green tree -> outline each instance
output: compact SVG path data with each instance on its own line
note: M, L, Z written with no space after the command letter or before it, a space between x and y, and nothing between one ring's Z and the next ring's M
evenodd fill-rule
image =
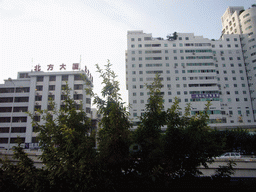
M70 98L70 90L66 85L66 96L65 105L60 110L56 110L53 106L53 111L37 111L37 115L40 115L44 121L43 125L33 120L33 126L38 128L39 133L38 138L40 146L43 152L40 158L41 158L45 166L45 170L52 189L56 191L61 191L65 190L72 191L78 191L87 190L94 187L94 179L93 179L95 164L96 152L94 148L94 139L88 135L88 130L90 127L90 120L82 109L81 107L78 113L76 109L76 104L73 99ZM34 115L30 115L33 119ZM51 105L54 105L53 101Z
M9 158L4 159L0 159L0 165L1 163L0 172L0 190L3 191L31 191L35 192L40 191L48 191L49 189L49 184L43 170L35 167L33 162L23 150L21 146L21 141L22 140L18 139L18 146L13 147L13 159L18 161L17 162L16 164L11 163Z
M94 104L96 104L98 108L98 113L102 114L102 118L99 124L100 128L98 132L97 139L98 144L99 158L100 162L104 169L108 179L110 178L115 180L119 178L124 170L127 170L128 166L129 159L130 133L129 128L132 126L128 118L129 113L123 103L119 91L119 83L116 79L117 76L111 68L112 64L108 61L107 65L105 65L105 70L101 69L97 63L97 71L100 75L103 80L102 82L103 86L101 93L102 97L98 96L97 94L93 94L94 98Z
M185 110L185 115L181 116L179 112L179 103L176 97L173 105L167 112L167 129L165 137L165 157L166 173L174 177L180 177L184 175L195 175L199 173L197 169L199 165L207 166L206 162L209 162L213 160L213 158L221 153L223 145L223 141L215 137L211 134L212 130L208 127L207 122L209 118L208 112L210 104L209 101L206 105L205 110L196 115L189 117L190 110L190 106L189 104Z
M161 167L159 167L159 162L162 156L162 146L161 128L166 124L165 117L166 113L164 112L163 97L161 93L162 84L161 82L160 75L156 74L154 82L150 85L146 85L149 91L149 95L148 102L145 107L145 112L140 118L141 121L138 126L133 135L134 142L140 145L142 150L134 155L135 157L140 159L140 163L137 167L138 172L147 177L151 177L154 181L156 177L156 170L161 170Z

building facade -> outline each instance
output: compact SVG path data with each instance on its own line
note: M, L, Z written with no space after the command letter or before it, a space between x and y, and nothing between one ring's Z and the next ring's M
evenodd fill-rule
M233 128L239 127L254 130L256 126L256 45L255 41L256 37L256 5L252 5L252 7L246 10L242 7L229 7L223 15L221 19L223 28L221 38L217 40L206 39L201 36L195 36L191 33L178 33L173 36L169 36L165 39L160 37L156 38L152 37L152 34L147 34L142 31L128 31L127 38L126 63L126 87L128 91L129 103L132 107L130 110L130 116L136 124L139 120L139 116L143 115L148 96L148 91L145 85L153 82L156 73L160 74L163 86L162 93L164 100L165 111L171 106L175 96L179 98L181 110L182 114L187 104L191 102L191 115L195 114L203 110L207 101L211 101L209 126L220 129Z
M241 41L241 46L243 53L243 57L245 65L247 76L250 96L252 100L252 106L254 110L254 118L256 118L256 91L255 93L256 85L256 45L255 41L256 37L256 5L252 5L253 6L246 10L244 10L244 7L229 7L226 11L222 17L222 28L223 26L222 34L239 34Z
M16 144L18 135L24 144L25 142L28 148L39 147L36 138L37 134L31 124L32 120L26 112L29 112L35 115L37 109L46 110L50 110L49 100L53 100L56 104L56 108L59 109L64 105L64 101L66 97L63 88L67 85L71 88L70 95L75 101L78 110L81 106L81 102L82 100L84 110L90 118L91 110L91 100L90 95L87 95L85 90L86 86L93 87L92 79L86 72L82 71L49 72L34 71L30 72L18 72L18 79L11 79L5 80L4 84L0 84L0 148L10 149ZM89 83L87 86L81 76L84 75ZM39 115L36 121L43 122Z
M241 127L248 128L254 126L255 122L253 113L252 102L248 85L246 69L243 58L243 54L239 35L223 35L221 39L213 41L190 33L177 33L177 38L171 40L160 38L153 38L151 34L147 34L142 31L128 31L128 48L126 52L126 84L129 96L129 103L133 106L130 110L131 117L135 123L140 120L137 118L144 113L146 102L147 104L148 92L144 83L151 84L154 80L156 73L160 74L163 86L162 91L164 102L165 110L171 107L175 97L179 97L181 111L179 112L184 113L185 108L189 102L192 108L191 115L195 114L203 110L207 101L211 101L210 114L210 126L220 128L228 128Z

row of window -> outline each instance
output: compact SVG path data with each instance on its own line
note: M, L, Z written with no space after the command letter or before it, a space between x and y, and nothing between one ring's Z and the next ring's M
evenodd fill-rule
M28 111L28 107L14 107L13 110L13 112L27 112ZM0 107L0 113L12 112L12 107Z
M186 67L187 66L214 66L214 63L186 63ZM161 63L155 63L151 64L145 64L146 67L161 67L164 65ZM132 68L135 68L136 66L136 64L132 64ZM171 65L168 63L166 63L166 67L168 67ZM234 64L232 63L231 62L230 67L234 67ZM177 67L178 67L178 63L175 63L174 66ZM185 64L185 63L181 63L181 67L182 65L184 68ZM237 64L239 65L237 66L242 67L242 64L240 63ZM143 64L139 64L140 69L142 66L143 68ZM215 64L215 67L219 67L219 64ZM226 64L222 64L222 67L226 67Z
M11 127L11 133L25 133L26 131L26 127ZM9 133L10 129L9 127L0 127L0 133Z
M83 84L74 84L74 90L82 90L83 88ZM41 85L37 85L36 87L36 91L43 91L43 86ZM49 85L49 90L51 91L55 90L55 85ZM67 85L63 85L61 86L62 90L65 90L66 86Z
M182 44L184 43L179 43L179 45L178 43L179 47L188 46L188 47L192 46L199 47L207 46L211 46L211 43L188 43ZM144 47L160 47L163 45L159 44L144 44ZM172 45L173 47L177 47L177 44L176 43L173 43ZM135 48L135 44L131 44L131 48ZM142 44L138 44L138 48L142 48ZM168 47L168 44L164 44L164 47Z
M0 103L12 103L13 101L13 97L0 97ZM29 97L15 97L14 102L28 102L29 101Z
M27 117L12 117L12 122L16 122L15 123L19 122L19 123L23 122L27 122ZM11 117L0 117L0 123L7 123L11 122Z
M81 94L74 94L73 97L74 100L81 100L83 99L83 95ZM38 95L36 96L35 97L35 101L42 101L42 95ZM55 95L48 95L48 100L55 100ZM61 95L61 100L65 100L67 99L67 95ZM91 100L90 98L86 98L86 102L87 104L91 104Z
M145 41L152 40L152 37L144 37L144 39ZM189 40L189 37L185 37L185 40ZM131 38L131 41L135 41L135 38ZM142 41L142 39L140 38L138 38L138 41ZM182 40L182 37L179 37L178 40ZM161 40L163 39L161 38L156 38Z
M16 138L10 138L10 143L18 143L18 139L21 140L21 143L25 143L25 137L18 137L20 138L14 137ZM7 144L9 139L6 137L0 137L0 144Z
M212 58L214 57L212 56L187 56L186 59L188 60L195 59L215 59L213 60L217 61L217 57ZM163 60L163 57L145 57L145 60ZM170 57L164 57L164 60L170 60ZM230 62L231 61L235 59L233 57L229 57ZM131 60L133 61L136 61L136 58L134 57L133 56ZM183 60L186 58L184 56L181 56L180 59ZM176 60L179 58L176 56L174 56L173 59ZM144 59L141 57L139 57L138 60L141 61ZM221 61L222 59L224 62L225 58L226 57L221 57ZM237 60L241 60L241 57L237 57Z
M83 79L82 75L77 74L75 75L74 76L74 80L83 80ZM68 81L68 79L69 75L62 75L61 77L62 81ZM44 76L37 76L37 82L43 82L44 78ZM49 81L56 81L56 76L49 76Z
M0 93L15 93L13 92L20 93L27 93L31 90L30 89L29 87L19 87L15 88L0 88Z

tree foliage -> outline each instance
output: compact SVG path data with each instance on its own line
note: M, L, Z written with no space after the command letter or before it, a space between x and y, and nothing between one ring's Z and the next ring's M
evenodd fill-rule
M107 65L105 65L105 70L103 70L96 64L97 71L102 79L103 88L101 93L103 97L94 94L94 104L96 104L99 110L98 113L102 114L102 118L99 124L100 128L98 132L97 138L99 154L99 159L107 173L110 174L110 177L120 177L123 169L126 169L129 158L130 134L129 128L132 126L128 118L128 113L122 101L121 96L119 92L119 83L116 79L117 76L111 68L112 64L108 61Z
M190 115L190 104L184 109L184 115L181 115L178 98L174 98L174 103L169 109L165 110L163 96L161 92L162 85L160 75L155 75L155 81L150 85L146 85L149 92L148 102L145 106L145 112L140 118L140 122L135 132L130 132L131 122L128 117L129 115L120 95L119 83L116 79L116 75L111 67L109 60L104 70L97 65L97 71L102 79L103 88L100 97L89 89L88 91L94 98L94 103L98 108L98 113L103 116L99 124L100 128L96 134L97 140L97 152L95 148L95 139L88 132L90 126L90 120L82 109L77 111L76 104L70 96L70 88L65 87L66 95L65 105L59 110L55 109L55 104L51 101L52 110L40 110L30 115L33 120L35 116L41 116L43 122L33 121L33 125L38 131L38 138L42 153L41 159L45 167L41 169L34 166L32 161L23 150L20 145L14 148L14 156L19 162L15 165L8 160L0 160L1 165L0 172L0 186L8 191L76 191L117 190L121 187L142 186L147 189L154 188L160 189L166 182L174 179L181 178L186 175L194 176L199 174L197 167L201 165L207 166L207 162L213 161L213 157L221 154L223 150L255 150L253 143L256 137L250 135L245 131L240 130L220 132L209 128L207 123L209 118L208 112L210 105L209 101L205 106L205 110L195 115ZM226 177L233 173L233 163L218 168L215 177ZM162 132L163 127L166 131Z
M41 115L44 121L43 125L33 120L33 126L37 127L39 133L38 138L42 153L41 158L45 166L45 170L47 171L51 186L58 191L61 191L65 189L72 190L84 190L90 188L93 181L92 175L93 173L92 168L95 167L95 162L96 152L93 147L94 145L94 139L88 135L88 130L90 127L90 121L81 107L78 112L76 109L74 100L70 96L70 91L68 87L65 88L66 96L65 105L60 110L56 110L53 106L53 111L38 111L36 115ZM50 105L54 105L53 101ZM76 183L82 183L79 185Z
M210 102L207 103L204 111L196 115L192 116L187 116L190 110L190 106L189 104L185 110L185 115L181 116L179 113L178 99L176 97L173 105L167 112L167 128L165 138L165 155L167 168L166 171L172 174L173 177L180 177L186 174L195 175L198 173L197 167L202 164L202 165L207 166L206 162L213 161L213 158L221 153L223 141L217 141L215 137L212 137L211 129L208 127L207 122L209 116L207 112L209 110Z

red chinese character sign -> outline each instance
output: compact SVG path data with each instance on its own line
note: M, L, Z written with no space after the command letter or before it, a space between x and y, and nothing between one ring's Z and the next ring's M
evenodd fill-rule
M66 69L66 64L62 63L62 65L60 65L60 70L64 69L65 71Z
M46 65L48 66L47 71L50 71L48 70L52 71L54 66L53 64L48 64L50 65Z
M34 71L41 71L41 67L39 63L38 65L37 65L34 67Z
M89 79L90 78L93 83L93 77L90 72L88 68L87 67L87 66L84 67L84 71L87 75ZM72 70L80 70L80 63L73 63L72 66ZM39 64L34 66L34 71L38 72L42 70L41 67L41 65ZM54 65L55 64L48 64L47 67L47 71L53 71ZM60 66L60 69L58 70L66 70L66 64L62 63ZM81 71L83 71L82 69Z
M79 70L79 63L73 63L72 69L75 70Z

